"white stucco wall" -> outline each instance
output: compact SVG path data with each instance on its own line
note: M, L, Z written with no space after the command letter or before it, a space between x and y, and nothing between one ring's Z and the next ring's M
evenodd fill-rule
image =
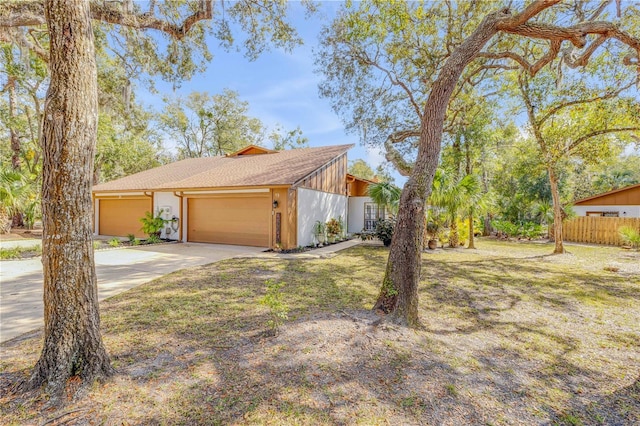
M573 209L578 216L586 216L587 212L601 211L612 212L618 212L620 217L640 217L640 205L579 205L577 206L573 206Z
M313 229L315 222L319 220L326 223L332 218L338 219L341 215L343 221L347 221L347 197L343 195L329 193L308 189L298 188L297 193L298 214L297 217L297 242L299 246L306 246L310 245L314 242Z
M163 216L166 219L170 219L174 216L178 217L181 221L180 214L180 198L176 197L172 192L154 192L154 216L160 209L164 209ZM177 223L175 226L174 224L175 232L171 226L171 223L167 223L162 231L161 238L178 239L178 230ZM171 231L167 236L166 229L171 228Z
M348 206L348 233L359 233L363 230L364 226L364 204L372 202L371 198L367 196L361 196L357 197L349 197Z

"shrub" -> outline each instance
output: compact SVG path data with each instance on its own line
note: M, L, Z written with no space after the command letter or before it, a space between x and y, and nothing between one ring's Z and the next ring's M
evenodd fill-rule
M458 233L459 244L460 246L464 246L467 242L469 238L469 219L465 219L464 221L458 221L457 225Z
M624 243L629 245L633 248L640 249L640 232L628 226L623 226L618 229L618 232Z
M382 219L377 221L376 225L376 229L375 231L377 238L381 240L385 246L390 246L395 226L395 221L392 219Z
M541 225L534 222L525 222L522 226L520 234L523 237L529 240L534 239L541 237L545 233Z
M341 226L340 222L337 219L333 218L327 222L326 227L327 234L330 235L335 236L340 235L341 231Z
M362 241L373 240L376 236L375 232L362 230L360 234L360 237Z
M164 226L166 222L162 217L163 210L161 208L156 215L157 216L153 216L151 212L145 212L145 216L139 220L143 225L141 229L144 233L150 236L153 235L157 235L159 239L160 233Z
M260 300L260 304L269 308L270 314L270 318L267 323L273 336L277 334L279 328L288 318L288 306L284 303L281 290L285 283L283 282L276 282L273 280L268 280L265 282L266 288L266 294Z
M127 234L128 241L131 243L133 243L134 242L136 238L134 234Z
M113 238L107 242L112 247L116 247L120 246L120 240L117 238Z
M497 220L492 222L492 226L499 232L504 234L508 237L511 238L515 237L519 235L519 226L508 221L501 221Z
M156 234L152 234L146 239L146 243L149 244L156 244L161 242L161 241L160 237Z

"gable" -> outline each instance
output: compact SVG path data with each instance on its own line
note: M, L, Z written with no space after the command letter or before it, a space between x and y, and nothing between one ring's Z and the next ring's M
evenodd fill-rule
M577 201L574 205L640 205L640 184L639 184L612 191Z
M254 145L250 145L238 151L225 155L228 157L233 157L245 155L258 155L265 154L276 153L277 151L264 148L264 147Z

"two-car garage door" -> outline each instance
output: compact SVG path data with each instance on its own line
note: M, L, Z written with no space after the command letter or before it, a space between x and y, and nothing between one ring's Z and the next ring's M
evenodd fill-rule
M227 194L202 198L188 198L188 220L187 241L196 242L242 245L264 247L270 247L271 203L270 193L252 193L250 194L237 194L231 195Z

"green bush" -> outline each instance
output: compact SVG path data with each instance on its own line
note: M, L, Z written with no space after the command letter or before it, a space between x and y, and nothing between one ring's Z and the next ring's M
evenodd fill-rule
M127 234L128 241L131 243L133 243L134 242L136 238L134 234Z
M535 239L541 237L545 233L541 225L534 222L526 222L522 225L520 234L521 236L530 240Z
M510 238L516 237L519 233L519 226L508 221L503 221L497 220L492 222L492 226L499 232L504 234Z
M376 225L376 229L375 231L377 238L381 240L385 246L390 246L395 226L395 220L391 219L382 219L377 221Z
M156 244L161 242L161 241L160 237L156 234L152 234L146 239L146 243L149 244Z
M628 226L623 226L618 229L618 232L624 243L629 245L633 248L640 249L640 232Z
M109 240L108 243L111 247L116 247L120 246L121 243L119 239L117 238L113 238Z
M533 222L525 222L520 225L515 224L508 221L501 221L497 220L492 222L492 226L498 231L510 238L525 238L530 240L538 238L544 235L545 232L540 224Z
M145 217L141 218L140 221L143 225L141 229L144 233L150 236L155 235L159 236L166 222L162 217L163 210L161 208L155 216L150 212L145 212Z

